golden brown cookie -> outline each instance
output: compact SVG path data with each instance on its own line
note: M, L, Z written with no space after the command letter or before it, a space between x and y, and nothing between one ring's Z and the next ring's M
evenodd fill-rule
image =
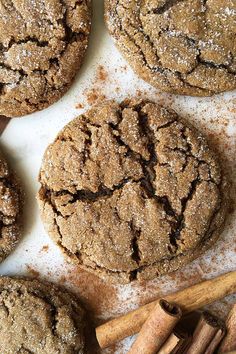
M134 0L105 0L105 16L107 25L119 48L134 70L139 76L157 88L171 93L196 96L207 96L226 91L236 89L236 2L229 0L145 0L138 1Z
M23 0L8 1L2 0L0 4L0 114L9 117L22 116L46 108L60 98L69 88L75 75L80 67L88 44L88 38L90 30L91 14L91 0L39 0L35 1Z
M31 353L44 354L54 354L61 353L65 354L84 353L84 313L74 296L66 292L49 283L44 284L35 280L25 280L0 277L0 319L1 323L0 330L0 341L1 353L8 354L18 353L25 354Z
M222 192L223 182L219 164L204 138L192 127L182 121L175 112L150 102L132 100L121 103L108 102L93 108L67 125L45 152L40 174L41 189L38 197L43 221L49 234L68 256L82 267L103 277L107 276L115 281L124 282L151 278L175 270L194 259L215 242L220 232L224 217L225 209Z
M0 152L0 262L4 260L11 252L15 247L20 238L21 234L22 201L21 190L15 176L12 173L9 169L8 165Z

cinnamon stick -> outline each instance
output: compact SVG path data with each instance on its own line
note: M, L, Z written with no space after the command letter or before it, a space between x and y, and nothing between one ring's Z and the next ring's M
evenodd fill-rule
M219 348L219 353L224 353L236 350L236 303L232 308L227 318L226 323L227 334Z
M177 303L184 312L191 312L235 292L236 292L236 270L235 272L231 272L210 280L195 285L171 295L165 296L165 299L170 302ZM138 332L159 300L157 300L143 306L134 311L120 317L112 320L96 328L96 336L101 348L107 347L114 343Z
M179 344L180 340L176 334L172 333L167 340L163 345L158 352L158 354L170 354L173 350Z
M170 335L182 315L181 309L177 306L173 305L162 299L158 302L148 318L141 329L133 345L128 353L131 354L155 354L159 350L166 340Z
M223 323L221 320L207 312L204 312L193 334L193 338L190 346L187 351L187 354L211 354L215 351L219 344L225 332Z
M173 332L166 341L160 349L157 354L166 354L183 353L183 350L189 341L189 337L187 333L178 333L174 330Z
M224 337L225 337L226 331L226 330L222 328L223 329L219 329L212 341L208 347L205 353L206 354L211 354L215 353L216 349L220 346L219 345Z

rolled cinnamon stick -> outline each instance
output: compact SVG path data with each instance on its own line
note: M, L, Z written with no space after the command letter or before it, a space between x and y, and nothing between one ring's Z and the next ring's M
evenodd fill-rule
M176 347L180 341L180 338L177 337L176 334L172 333L167 340L163 345L158 352L158 354L170 354Z
M187 333L178 333L174 330L173 332L162 346L158 352L157 354L170 354L179 353L177 352L183 353L183 347L184 349L189 340L189 337Z
M227 318L226 323L226 327L227 333L222 343L219 348L219 353L224 353L236 350L236 303L232 308Z
M219 344L223 334L224 334L224 325L222 321L208 312L204 312L194 332L191 344L186 353L189 354L206 354L204 353L212 354L215 350Z
M223 275L207 281L205 281L173 294L165 296L166 300L178 304L184 312L189 312L193 311L222 298L228 295L236 292L236 271L230 272ZM127 314L112 320L96 328L96 334L98 342L101 348L107 347L120 340L121 340L138 332L159 300L157 300L143 306Z
M182 311L178 306L170 304L170 303L162 299L157 304L144 324L141 329L136 339L128 353L131 354L155 354L161 347L172 332L175 326L181 317L182 315Z
M169 353L171 354L181 354L186 353L186 351L189 346L191 341L191 337L188 338L184 341L183 342L179 342L177 346Z
M226 331L224 328L220 328L222 329L219 329L212 341L208 347L205 353L206 354L211 354L215 353L216 349L220 346L219 345L224 337L225 337Z

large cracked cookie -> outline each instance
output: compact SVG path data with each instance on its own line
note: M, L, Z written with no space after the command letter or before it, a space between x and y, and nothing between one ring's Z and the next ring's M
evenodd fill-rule
M60 353L67 354L84 354L84 313L74 296L62 290L51 284L44 284L38 281L14 279L2 277L0 280L0 341L1 353L8 354L18 353L25 354L35 353L40 354L55 354Z
M9 117L22 116L46 108L60 98L69 88L75 75L80 67L88 44L88 38L90 30L91 14L91 0L39 0L35 1L23 0L1 0L0 5L0 114Z
M198 96L207 96L236 88L236 2L229 0L105 0L105 15L108 28L121 51L137 74L152 85L160 89L171 93Z
M22 206L22 196L21 189L18 182L15 177L9 169L8 165L0 152L0 262L4 260L11 252L15 247L21 236L21 228Z
M225 209L222 193L223 183L219 164L203 137L193 128L182 122L175 112L152 103L132 100L124 102L120 105L113 102L108 102L93 108L67 125L45 152L40 174L41 189L38 195L43 222L50 235L69 257L81 266L103 277L108 276L115 281L128 282L137 279L148 279L175 270L194 259L215 242L223 222Z

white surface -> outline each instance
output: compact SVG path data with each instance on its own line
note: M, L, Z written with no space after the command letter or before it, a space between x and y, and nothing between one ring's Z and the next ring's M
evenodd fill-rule
M83 66L73 86L67 94L57 103L45 110L20 119L13 119L8 126L1 138L1 145L13 166L22 180L26 195L24 236L17 248L0 267L0 274L7 275L29 274L29 266L38 271L42 276L55 281L63 274L66 278L66 272L69 266L65 264L60 252L47 235L44 230L39 218L35 196L39 187L37 178L43 154L48 144L52 142L59 130L68 122L83 111L76 108L76 104L83 103L86 109L88 95L92 88L109 98L120 100L128 96L134 95L141 91L143 96L170 106L183 115L188 115L193 124L203 130L206 135L212 134L211 139L223 156L224 164L232 179L235 180L236 170L235 165L236 115L233 111L236 106L236 92L229 93L211 98L191 98L167 95L159 92L138 78L132 71L116 49L103 24L103 5L101 0L94 0L94 10L93 29L88 52ZM205 255L173 276L166 276L143 285L121 286L114 287L117 293L117 303L110 309L104 299L103 306L103 312L99 316L105 318L135 307L141 302L157 295L161 291L165 292L172 291L198 281L202 278L211 277L229 270L236 270L236 224L234 211L228 220L225 231L213 250L208 251ZM101 64L104 68L108 75L105 81L97 80L98 68ZM117 347L116 353L122 353L124 348L122 344ZM49 252L42 252L43 245L49 245ZM235 199L235 184L231 190L231 197ZM219 304L221 310L228 301ZM89 293L86 299L89 303ZM130 341L126 341L127 346Z

